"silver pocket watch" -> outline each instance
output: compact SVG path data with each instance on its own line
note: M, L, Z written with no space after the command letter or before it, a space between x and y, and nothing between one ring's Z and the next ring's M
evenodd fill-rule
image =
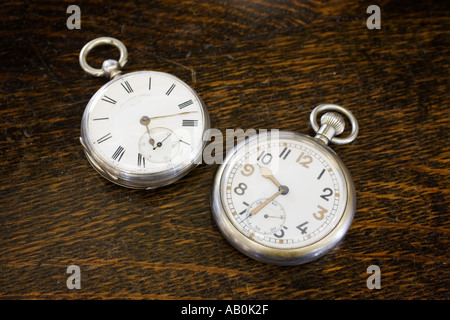
M238 143L221 164L214 178L211 197L213 218L224 237L237 249L251 258L267 263L281 265L295 265L308 262L321 256L337 245L350 227L355 212L356 202L355 188L350 173L342 161L331 148L326 145L330 142L337 144L344 144L352 142L358 134L358 123L353 114L341 106L330 104L324 104L316 107L311 113L310 120L312 127L317 133L314 137L295 132L279 131L276 136L258 134ZM346 116L351 124L351 133L345 138L336 137L344 131ZM319 113L324 111L319 126L316 119Z
M124 74L119 70L126 64L128 55L126 47L117 39L105 37L92 40L83 47L79 57L80 65L86 73L99 77L105 76L111 79L96 92L89 102L82 117L80 140L90 164L105 178L121 186L139 189L151 189L170 184L181 178L200 163L203 149L205 145L203 134L209 127L209 117L207 108L198 94L187 84L173 75L167 73L154 71L140 71ZM92 68L86 61L89 52L99 45L112 45L120 50L120 60L106 60L101 69Z

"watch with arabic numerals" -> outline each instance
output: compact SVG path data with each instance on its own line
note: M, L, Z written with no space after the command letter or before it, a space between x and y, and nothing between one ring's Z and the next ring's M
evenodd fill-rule
M322 104L313 110L310 118L312 126L316 133L315 137L288 131L276 131L276 134L257 134L239 143L227 156L218 169L214 179L211 198L212 214L218 228L226 239L237 249L246 255L262 262L279 265L296 265L311 261L325 254L338 244L350 227L356 209L356 198L354 185L350 173L342 161L331 148L327 147L328 143L344 144L352 142L358 134L358 123L350 111L340 106L332 104ZM346 116L352 125L351 133L345 138L336 137L344 131ZM325 112L319 126L316 119L319 112Z

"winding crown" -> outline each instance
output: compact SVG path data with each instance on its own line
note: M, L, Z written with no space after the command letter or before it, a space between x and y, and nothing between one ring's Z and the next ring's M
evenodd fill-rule
M321 124L319 129L316 134L315 138L321 141L327 145L331 139L336 135L340 134L344 131L345 127L345 121L344 117L340 114L335 112L328 112L321 116Z
M321 116L321 125L327 124L328 125L332 127L335 131L335 135L339 135L340 134L344 131L345 127L345 121L344 117L340 114L335 112L328 112Z

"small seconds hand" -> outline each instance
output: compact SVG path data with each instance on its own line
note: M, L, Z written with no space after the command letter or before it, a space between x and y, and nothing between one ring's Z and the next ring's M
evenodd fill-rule
M158 142L156 147L153 147L153 151L154 150L157 148L162 146L162 143L173 133L169 133L161 142Z

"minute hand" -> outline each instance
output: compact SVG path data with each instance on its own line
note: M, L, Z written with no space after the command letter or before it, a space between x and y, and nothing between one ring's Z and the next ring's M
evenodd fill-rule
M255 208L250 212L250 215L254 215L260 211L262 209L269 203L274 200L277 196L281 195L283 191L281 188L279 191L266 200Z
M199 111L190 111L186 112L183 112L174 114L166 115L151 117L150 116L150 120L152 120L162 118L176 116L180 115L193 113L197 113Z

